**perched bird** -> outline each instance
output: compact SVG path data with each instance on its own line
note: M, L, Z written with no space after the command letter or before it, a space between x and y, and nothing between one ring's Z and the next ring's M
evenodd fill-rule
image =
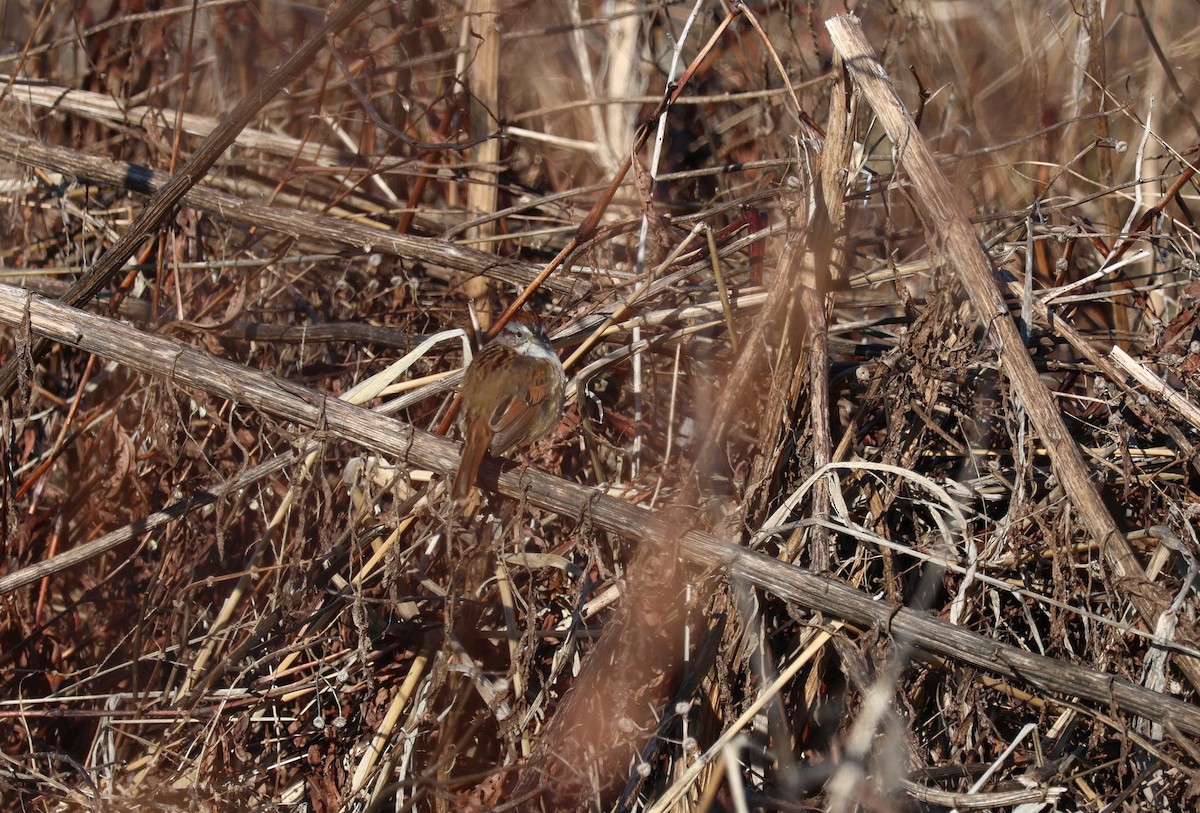
M451 489L453 499L460 500L471 494L485 450L500 456L519 444L535 443L556 427L562 416L566 378L563 366L550 344L540 323L534 317L524 316L508 322L499 335L482 348L470 364L462 383L459 421L464 437L463 453Z

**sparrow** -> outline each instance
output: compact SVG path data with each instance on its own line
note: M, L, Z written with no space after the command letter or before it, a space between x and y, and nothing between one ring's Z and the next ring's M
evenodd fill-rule
M462 383L459 422L464 438L461 460L451 486L451 497L459 501L471 494L485 450L500 456L519 444L531 444L545 436L559 424L563 411L566 378L563 366L550 344L542 326L534 317L520 316L506 324L499 335L482 348L470 364Z

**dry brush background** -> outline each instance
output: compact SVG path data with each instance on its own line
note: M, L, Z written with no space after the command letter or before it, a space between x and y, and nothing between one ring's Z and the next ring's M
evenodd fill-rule
M1200 411L1195 158L1198 50L1195 3L940 0L882 3L348 0L336 8L224 0L177 5L0 1L0 289L4 559L0 563L0 797L7 809L398 810L1190 810L1200 795L1200 642L1196 636ZM463 510L445 496L456 377L469 344L471 301L485 330L517 302L545 317L574 378L564 421L551 439L482 472L486 495ZM851 51L854 12L887 77Z

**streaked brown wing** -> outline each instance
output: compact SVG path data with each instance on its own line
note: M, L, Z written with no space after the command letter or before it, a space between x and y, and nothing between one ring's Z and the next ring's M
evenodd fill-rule
M495 455L502 455L522 440L537 422L540 412L538 406L547 396L550 385L548 366L542 361L522 357L518 359L522 369L520 374L513 377L531 383L516 388L495 410L489 422L495 434L489 446L490 452Z

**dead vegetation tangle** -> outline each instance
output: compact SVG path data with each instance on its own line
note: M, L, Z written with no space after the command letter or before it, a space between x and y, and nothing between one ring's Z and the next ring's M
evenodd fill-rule
M602 810L1190 810L1200 794L1196 515L1200 410L1195 159L1194 11L1185 4L939 1L885 5L846 4L346 1L334 10L228 1L164 7L118 2L0 6L0 239L5 557L0 567L0 795L13 809ZM471 301L486 332L519 306L545 317L572 378L564 421L549 440L482 468L480 497L455 507L443 485L456 463L455 384L469 346Z

